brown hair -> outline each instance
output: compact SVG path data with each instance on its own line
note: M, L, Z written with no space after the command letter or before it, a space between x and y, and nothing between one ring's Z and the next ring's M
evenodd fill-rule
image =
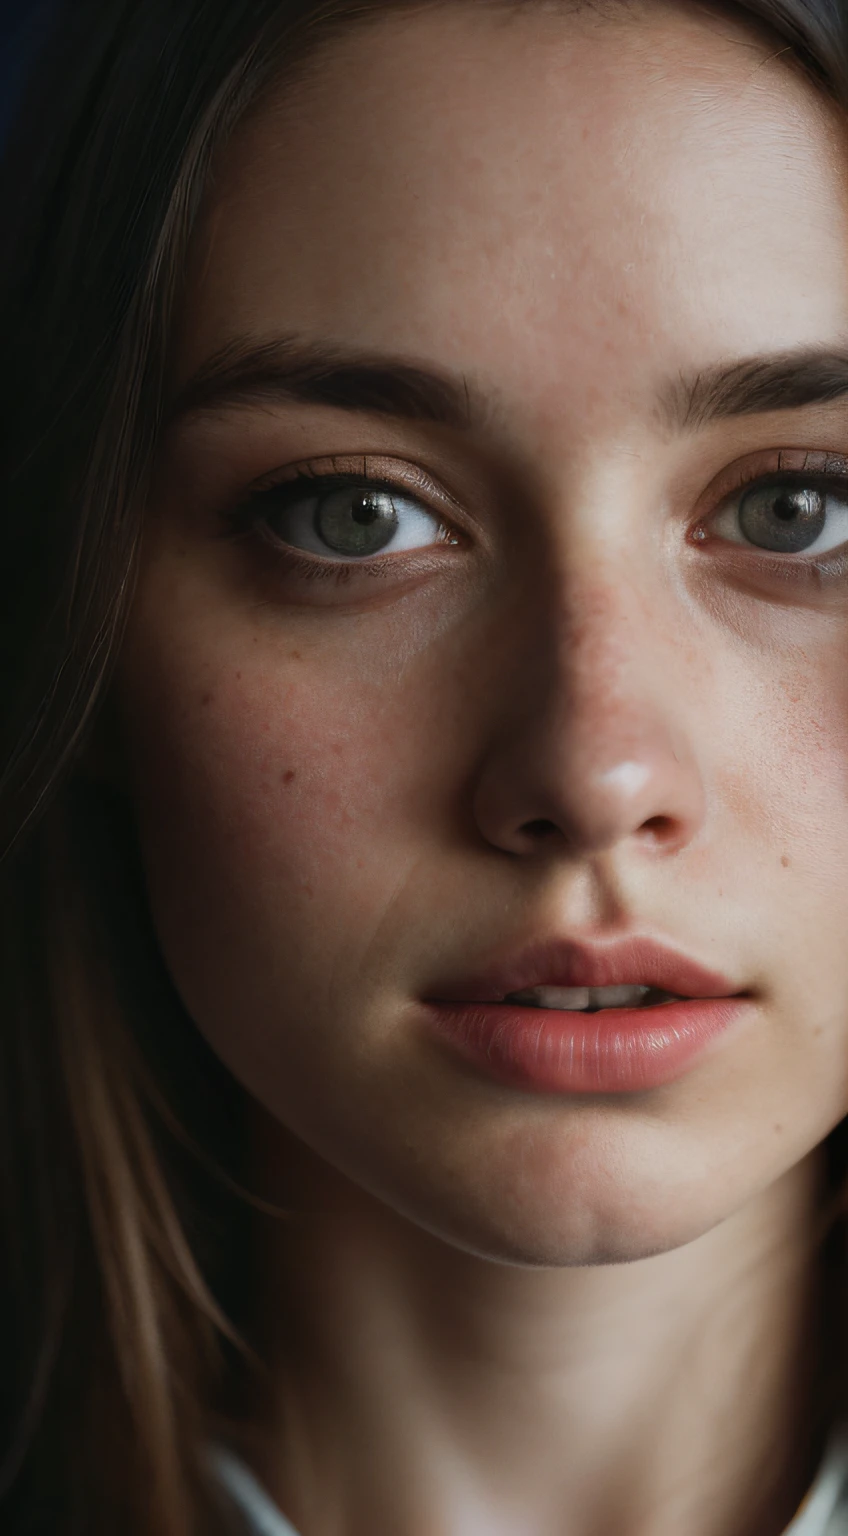
M218 1412L236 1412L240 1393L261 1378L239 1333L249 1333L251 1282L247 1252L243 1093L206 1047L171 986L152 933L129 810L120 795L82 776L79 757L102 705L130 600L143 505L167 388L168 339L179 302L185 254L214 158L236 124L269 87L335 34L405 0L63 0L34 62L2 166L4 224L0 294L4 342L0 426L3 436L0 763L0 1115L3 1255L0 1270L0 1514L4 1531L179 1536L216 1529L216 1511L199 1452ZM842 0L741 0L719 8L771 29L775 41L831 98L848 107L848 14ZM841 1173L840 1136L834 1133L834 1168Z

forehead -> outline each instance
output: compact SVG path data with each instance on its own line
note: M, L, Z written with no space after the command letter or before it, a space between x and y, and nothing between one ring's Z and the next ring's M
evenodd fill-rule
M546 389L578 375L584 398L608 389L611 367L625 394L655 361L665 374L730 353L741 356L848 337L848 185L843 124L831 107L758 36L701 8L650 3L609 18L547 6L491 7L461 4L383 16L324 48L299 81L279 86L242 127L222 159L195 241L177 368L183 375L234 337L296 332L467 368L543 405Z

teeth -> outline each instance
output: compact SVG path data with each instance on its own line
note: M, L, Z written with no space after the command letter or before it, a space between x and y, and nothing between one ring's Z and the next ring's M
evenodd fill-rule
M509 994L507 1000L542 1008L577 1011L621 1007L631 1007L677 1000L676 995L643 985L629 985L602 987L564 988L540 986Z

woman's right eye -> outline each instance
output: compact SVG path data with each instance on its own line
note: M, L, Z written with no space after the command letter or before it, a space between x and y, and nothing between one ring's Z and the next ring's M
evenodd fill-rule
M728 499L711 521L709 532L726 540L782 555L816 555L828 553L848 542L848 476L788 476L784 474L760 479Z
M273 539L292 548L336 561L357 562L378 555L415 550L458 540L445 521L400 487L366 478L336 475L323 477L300 474L253 495L249 504L250 521Z

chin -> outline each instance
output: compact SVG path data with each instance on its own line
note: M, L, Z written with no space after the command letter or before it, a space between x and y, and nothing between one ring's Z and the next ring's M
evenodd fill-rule
M449 1246L490 1262L533 1268L555 1268L627 1264L683 1248L716 1227L731 1211L701 1208L693 1190L687 1200L681 1190L673 1198L659 1190L653 1202L627 1187L593 1196L584 1188L577 1198L573 1189L564 1196L544 1198L538 1189L523 1199L520 1190L502 1191L497 1201L471 1197L460 1204L454 1191L450 1204L431 1198L425 1211L405 1203L399 1213Z

